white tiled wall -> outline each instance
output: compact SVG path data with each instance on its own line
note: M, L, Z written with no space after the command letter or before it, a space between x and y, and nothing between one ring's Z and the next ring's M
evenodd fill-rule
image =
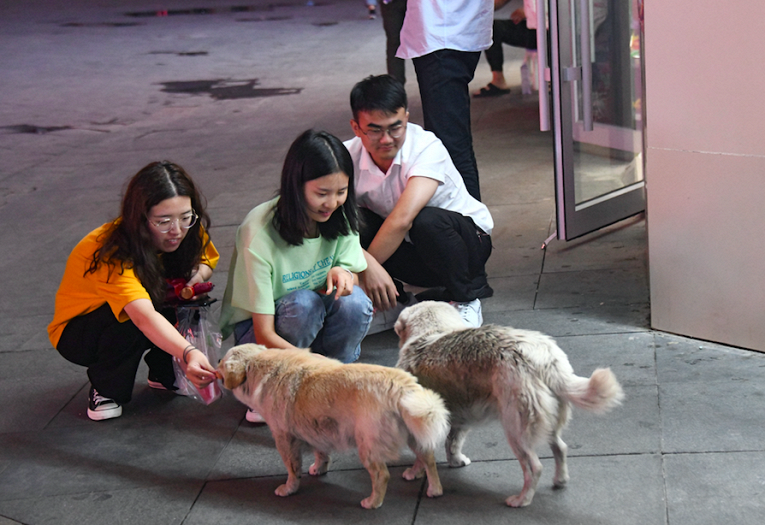
M645 3L645 45L647 137L647 209L652 318L653 328L708 340L765 351L765 3L761 0L667 0Z

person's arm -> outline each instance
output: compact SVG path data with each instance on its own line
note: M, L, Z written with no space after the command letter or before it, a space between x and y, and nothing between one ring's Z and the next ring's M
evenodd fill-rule
M187 363L186 376L197 388L204 388L216 379L215 369L200 350L194 349L187 352L184 361L184 352L191 344L183 337L167 319L157 312L149 299L137 299L125 305L124 311L139 330L156 346L171 355Z
M366 251L378 261L382 265L398 248L412 226L413 221L433 196L438 188L439 182L431 178L419 176L413 176L408 179L406 186L394 208L385 220Z
M364 251L364 255L367 262L367 269L359 274L359 284L369 298L372 302L375 309L384 311L389 309L396 305L396 298L398 294L394 282L388 273L377 260L366 251Z
M204 263L200 263L196 269L187 283L188 287L198 283L207 282L211 278L213 271L211 267Z
M277 334L275 330L275 315L252 313L253 327L253 333L257 342L262 345L268 348L297 349L297 348Z

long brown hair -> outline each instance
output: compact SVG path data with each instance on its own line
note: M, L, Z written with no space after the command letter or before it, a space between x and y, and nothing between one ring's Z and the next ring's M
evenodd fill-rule
M161 306L165 297L165 278L183 278L188 280L199 263L209 241L209 235L204 241L201 230L209 231L210 219L205 209L206 204L190 176L179 165L166 161L150 163L142 169L129 181L122 200L120 218L115 220L104 235L101 247L94 252L92 261L86 273L93 273L103 264L108 264L111 270L119 264L121 274L125 268L132 268L151 298L155 307ZM192 208L200 218L189 230L177 250L159 255L154 245L148 223L149 212L156 205L165 200L178 196L190 197Z

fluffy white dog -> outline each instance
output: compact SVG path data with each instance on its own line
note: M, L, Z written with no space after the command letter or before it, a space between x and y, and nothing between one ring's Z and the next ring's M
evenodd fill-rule
M542 440L547 440L554 455L556 470L553 482L559 488L569 480L566 462L567 447L559 435L570 419L570 405L597 412L603 412L620 403L625 396L611 369L596 369L589 379L576 376L565 354L550 337L538 332L488 325L478 328L467 328L454 308L447 303L426 301L403 310L394 326L400 340L400 356L396 366L414 374L423 386L440 393L451 413L451 429L446 442L446 453L450 467L466 466L471 462L461 451L470 425L488 419L499 419L512 449L519 461L524 475L524 484L521 493L507 497L506 504L513 507L525 506L531 503L543 467L534 449ZM413 469L422 469L424 465L416 463Z

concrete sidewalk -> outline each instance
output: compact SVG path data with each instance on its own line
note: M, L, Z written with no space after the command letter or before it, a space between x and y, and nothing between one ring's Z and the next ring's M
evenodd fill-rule
M304 477L298 494L281 499L272 492L287 476L267 427L246 423L243 406L230 395L210 406L146 387L146 368L140 368L133 399L119 419L96 423L86 417L88 380L84 369L64 360L50 347L45 329L53 314L54 297L69 252L85 234L116 215L124 182L149 161L169 159L185 167L202 186L213 222L211 234L222 255L213 296L222 297L236 227L251 208L275 194L286 148L302 130L320 127L344 139L351 137L348 95L352 85L366 75L384 73L384 35L379 18L371 21L361 0L271 2L114 0L7 0L0 5L0 240L5 293L0 312L0 524L255 524L310 523L461 524L465 523L671 525L760 524L765 513L764 355L650 331L644 218L633 218L574 242L539 247L553 227L552 143L549 134L539 132L535 96L520 95L520 52L506 48L506 73L517 87L507 96L473 101L474 136L484 198L495 219L494 250L488 269L495 296L484 302L484 321L543 331L555 337L580 376L599 366L611 366L628 394L623 406L600 418L578 411L563 437L569 446L571 482L564 490L553 490L550 450L540 449L545 468L534 503L523 509L507 509L503 499L522 488L522 473L497 423L476 429L468 438L466 453L474 462L466 468L448 469L442 450L437 457L445 494L435 501L425 497L422 482L406 482L399 476L414 457L405 452L394 466L384 506L365 512L358 503L370 493L370 479L353 451L336 455L329 473L321 478ZM390 331L367 337L362 346L362 361L393 366L397 357L397 337ZM409 63L408 86L412 122L422 122L415 74ZM483 59L471 88L476 89L491 79Z

